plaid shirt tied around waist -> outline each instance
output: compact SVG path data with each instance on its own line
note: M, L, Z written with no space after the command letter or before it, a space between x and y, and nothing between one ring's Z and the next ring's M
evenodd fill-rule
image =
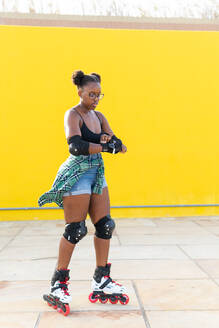
M94 186L93 192L98 194L102 194L102 189L104 177L104 165L102 155L99 153L94 156L90 155L86 156L84 155L76 156L70 155L67 159L59 168L51 189L40 196L38 203L40 207L46 203L50 203L52 202L56 203L59 207L63 208L63 197L62 199L64 193L69 191L71 188L80 178L87 170L94 167L98 167L95 185Z

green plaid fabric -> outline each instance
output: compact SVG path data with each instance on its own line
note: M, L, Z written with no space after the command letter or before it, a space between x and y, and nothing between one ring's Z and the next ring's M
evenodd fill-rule
M92 158L92 155L85 156L85 155L76 156L70 155L67 159L59 168L51 189L47 192L40 196L38 203L41 208L45 203L49 203L53 202L56 203L59 207L63 208L63 197L62 199L64 193L69 191L71 188L80 178L88 169L98 166L96 181L93 191L94 193L101 194L102 190L104 175L104 165L102 156L99 152L96 156Z

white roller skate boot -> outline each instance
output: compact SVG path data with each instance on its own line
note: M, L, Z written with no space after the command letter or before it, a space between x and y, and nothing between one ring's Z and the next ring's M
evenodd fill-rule
M93 303L97 302L98 298L101 303L105 303L109 300L110 304L115 304L119 301L120 303L124 305L128 303L129 299L128 295L125 295L126 291L125 287L120 284L117 283L111 279L110 274L110 270L111 264L109 263L104 267L98 266L95 271L92 282L92 287L91 287L93 291L89 296L89 300Z
M51 283L51 289L50 294L47 294L43 295L43 299L46 301L49 306L51 306L59 312L65 316L67 316L68 315L70 311L69 304L71 302L72 298L69 293L68 288L68 280L70 279L69 274L69 270L56 270L52 278Z

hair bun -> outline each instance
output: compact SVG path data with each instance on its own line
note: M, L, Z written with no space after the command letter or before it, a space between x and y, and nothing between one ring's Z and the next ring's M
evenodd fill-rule
M75 85L80 86L83 78L84 78L85 75L83 71L79 70L77 70L73 72L72 76L72 80Z
M95 76L95 77L99 83L101 82L101 78L99 74L95 73L91 73L91 75Z

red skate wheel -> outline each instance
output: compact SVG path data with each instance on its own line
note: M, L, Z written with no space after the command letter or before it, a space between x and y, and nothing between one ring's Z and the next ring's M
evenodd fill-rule
M62 308L58 307L57 310L57 311L65 316L67 316L70 312L70 308L68 304L63 304L63 306L65 309L64 311Z
M94 293L91 293L88 298L90 299L88 300L92 303L96 303L98 299L96 298L97 297L92 294Z
M107 297L101 296L100 299L99 299L102 304L103 304L107 303L108 299Z
M51 305L48 301L47 303L50 308L52 305L52 303Z
M118 298L116 297L113 297L109 298L110 303L113 304L117 304L118 300Z
M129 300L129 299L128 295L124 294L120 297L120 299L119 300L122 305L124 305L128 304Z
M65 304L65 311L62 310L62 314L65 316L67 316L70 312L70 308L68 304Z
M53 309L57 309L57 305L53 305L53 307L52 305Z

